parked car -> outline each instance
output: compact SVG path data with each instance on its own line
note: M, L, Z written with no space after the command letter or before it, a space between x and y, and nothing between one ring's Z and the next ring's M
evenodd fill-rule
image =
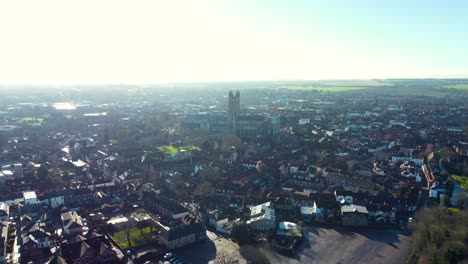
M163 258L165 259L163 260L169 260L175 257L175 254L171 252L169 252L165 254Z

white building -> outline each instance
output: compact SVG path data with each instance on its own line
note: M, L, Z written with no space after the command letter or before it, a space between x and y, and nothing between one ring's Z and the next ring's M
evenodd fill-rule
M300 226L294 223L290 222L279 222L277 231L277 235L280 236L298 237L302 237L302 230Z
M7 221L9 218L9 205L5 203L1 202L0 203L0 221Z
M275 210L273 205L271 202L267 202L259 205L254 206L250 208L251 213L250 216L250 220L247 221L247 224L253 227L254 229L259 230L270 230L275 228L276 223L275 214Z
M26 205L37 204L38 202L36 194L34 191L23 192L24 205Z
M50 207L53 208L53 209L58 207L64 204L64 196L58 196L56 197L51 197L50 200Z

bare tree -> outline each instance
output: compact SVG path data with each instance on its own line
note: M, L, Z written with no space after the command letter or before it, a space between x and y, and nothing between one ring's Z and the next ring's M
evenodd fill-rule
M222 253L217 254L216 259L216 264L233 264L238 262L234 255L226 253L225 251L220 252Z

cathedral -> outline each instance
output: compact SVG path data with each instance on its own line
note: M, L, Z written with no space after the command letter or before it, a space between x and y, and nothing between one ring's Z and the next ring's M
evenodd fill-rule
M240 100L240 91L229 91L229 99L227 113L218 111L189 114L182 119L181 124L181 132L186 134L198 132L201 133L213 134L220 133L231 133L243 137L252 137L260 135L275 135L280 133L280 121L279 116L274 115L241 113Z

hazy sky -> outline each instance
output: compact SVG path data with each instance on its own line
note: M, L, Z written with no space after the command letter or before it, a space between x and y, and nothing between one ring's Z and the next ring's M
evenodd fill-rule
M378 0L360 1L239 0L149 1L86 0L68 1L42 1L0 0L0 83L82 84L99 83L159 83L163 82L301 79L328 79L414 77L468 77L468 1L459 0L447 1L382 1Z

